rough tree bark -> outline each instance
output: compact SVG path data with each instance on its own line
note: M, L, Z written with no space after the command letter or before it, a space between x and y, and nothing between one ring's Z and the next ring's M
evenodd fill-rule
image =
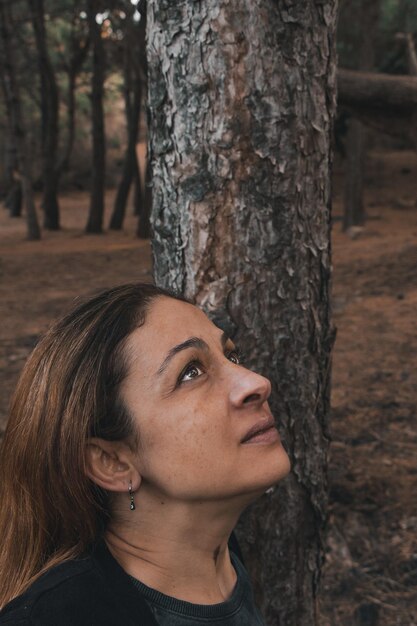
M28 152L25 138L26 134L23 123L19 87L16 79L17 73L12 37L13 25L11 14L11 7L8 0L0 0L0 73L2 77L2 86L11 127L11 134L15 143L16 157L18 169L16 176L20 181L22 189L23 203L26 211L27 235L29 240L37 240L41 237L34 200L31 175L28 160Z
M89 214L86 229L86 233L102 233L104 206L105 172L106 160L105 156L106 146L104 120L104 108L103 104L104 96L105 54L102 36L101 27L96 20L96 16L101 8L98 0L87 0L87 11L89 27L89 34L92 46L93 58L92 90L91 99L92 131L93 142L92 157L92 173L91 192Z
M326 468L327 464L330 353L334 335L329 316L330 244L330 164L331 122L334 111L335 56L334 45L336 1L330 0L290 3L283 0L267 3L260 0L208 0L203 3L163 0L148 0L148 45L150 130L153 171L153 206L152 213L154 268L157 283L179 290L198 304L248 352L248 364L272 379L272 408L289 447L294 471L272 494L264 497L243 517L239 534L255 586L258 602L269 625L310 626L317 622L316 610L327 496Z
M59 101L58 88L55 76L55 72L48 52L47 35L45 25L45 13L43 0L29 0L35 37L41 82L41 108L42 130L42 165L43 197L42 204L44 212L44 227L50 230L56 230L60 229L59 216L58 192L59 178L59 171L57 167L57 159L59 135Z

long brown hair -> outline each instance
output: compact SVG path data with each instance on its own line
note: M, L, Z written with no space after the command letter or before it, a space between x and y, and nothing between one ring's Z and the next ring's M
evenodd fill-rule
M145 322L146 313L152 300L161 295L177 297L151 284L130 284L116 287L101 293L78 306L54 325L38 344L25 365L12 400L9 419L0 453L0 607L22 592L43 572L62 561L82 554L92 542L99 537L109 516L109 507L105 492L94 486L85 475L85 444L89 436L96 436L111 440L134 440L135 436L130 419L119 397L119 386L127 371L122 347L129 334Z

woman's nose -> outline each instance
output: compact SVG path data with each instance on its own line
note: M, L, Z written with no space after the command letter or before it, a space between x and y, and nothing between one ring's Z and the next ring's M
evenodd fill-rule
M267 400L271 393L271 382L265 377L249 370L241 368L235 370L235 377L233 381L233 386L230 394L230 398L233 405L239 408L253 404L261 405Z

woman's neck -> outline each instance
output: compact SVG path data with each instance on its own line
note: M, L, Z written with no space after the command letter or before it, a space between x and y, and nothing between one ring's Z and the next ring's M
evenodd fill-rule
M142 507L139 500L131 517L110 524L105 537L107 545L113 555L126 572L150 587L166 595L197 604L215 604L227 600L231 595L236 582L236 574L231 562L227 541L241 511L230 511L230 507L219 506L212 503L192 504L165 503L159 507Z

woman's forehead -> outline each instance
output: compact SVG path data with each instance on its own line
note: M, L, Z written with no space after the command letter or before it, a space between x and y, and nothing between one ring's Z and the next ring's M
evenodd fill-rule
M190 303L163 296L154 299L149 309L143 329L147 328L151 331L172 333L181 332L190 330L190 327L211 330L215 330L215 326L200 309Z
M214 340L218 342L221 332L200 309L189 303L162 296L153 301L147 313L145 323L134 331L128 339L126 346L129 356L135 360L148 363L157 361L164 357L174 346L187 340L191 337L199 337L208 343Z

